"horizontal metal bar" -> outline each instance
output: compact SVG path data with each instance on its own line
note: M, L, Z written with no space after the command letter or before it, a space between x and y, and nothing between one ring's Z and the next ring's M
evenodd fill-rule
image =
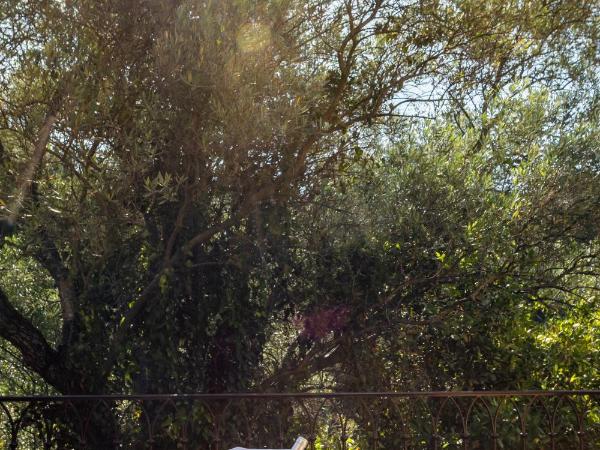
M65 395L45 396L41 395L23 396L14 395L0 396L0 402L47 402L105 400L204 400L253 399L308 399L312 398L321 399L350 398L456 398L465 397L470 398L493 397L547 397L570 396L600 396L600 390L556 390L552 391L544 390L509 390L507 391L420 391L398 392L291 392L269 393L219 393L215 394L201 393L177 394L118 394L96 395Z

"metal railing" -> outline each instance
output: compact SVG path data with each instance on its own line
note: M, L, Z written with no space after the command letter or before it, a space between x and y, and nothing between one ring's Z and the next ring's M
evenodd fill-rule
M462 391L458 392L297 393L70 396L0 396L0 449L176 449L225 450L237 446L257 448L284 448L300 434L310 441L309 449L356 450L401 449L600 449L600 391Z

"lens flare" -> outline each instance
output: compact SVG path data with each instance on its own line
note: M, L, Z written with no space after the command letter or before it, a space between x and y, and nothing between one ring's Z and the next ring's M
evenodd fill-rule
M258 52L268 47L271 42L271 33L270 28L260 23L254 22L243 25L238 32L237 37L237 44L240 51L244 53Z

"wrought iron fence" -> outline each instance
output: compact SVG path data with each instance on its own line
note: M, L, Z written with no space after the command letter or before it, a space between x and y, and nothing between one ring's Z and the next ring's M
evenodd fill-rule
M515 391L505 392L478 391L462 392L251 394L131 395L35 397L0 396L0 449L176 449L223 450L238 446L258 448L288 447L299 434L310 440L310 449L361 450L387 449L600 449L600 391Z

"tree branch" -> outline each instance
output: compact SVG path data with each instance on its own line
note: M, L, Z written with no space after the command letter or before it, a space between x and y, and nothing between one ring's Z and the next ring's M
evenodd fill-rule
M76 296L72 280L70 276L69 271L65 266L56 246L54 242L50 237L44 228L39 233L43 243L43 249L37 253L36 257L50 274L54 281L59 294L63 322L62 331L62 345L67 346L71 340L75 315L75 306L74 302Z
M7 220L11 224L15 224L19 215L21 209L31 187L35 173L42 162L51 133L58 118L57 112L55 108L48 112L38 133L32 157L24 172L21 174L14 200Z
M65 370L60 366L58 353L53 349L39 330L11 304L5 293L0 288L0 337L5 339L18 349L21 355L24 365L38 374L48 383L63 393L67 393L69 390L66 384L69 377L65 375Z

